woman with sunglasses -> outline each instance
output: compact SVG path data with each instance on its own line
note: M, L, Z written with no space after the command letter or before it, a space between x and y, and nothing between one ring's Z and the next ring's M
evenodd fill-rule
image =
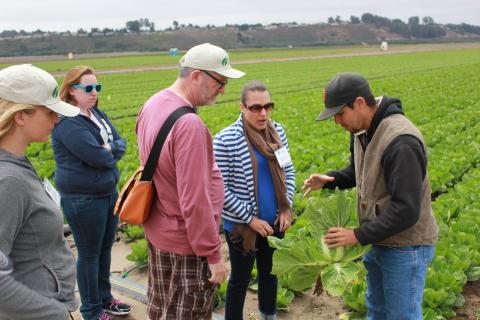
M0 251L11 258L7 273L0 273L0 319L29 319L33 320L54 319L64 320L71 319L70 312L77 310L78 302L75 296L75 260L63 233L63 216L59 206L55 201L55 192L49 187L49 182L43 182L25 153L28 145L35 142L47 142L55 124L59 121L58 113L70 118L79 114L79 109L69 104L62 102L58 96L58 83L48 72L28 64L10 66L0 71L0 205Z
M268 244L267 237L272 235L282 239L292 222L292 213L291 209L295 184L295 176L289 153L287 140L283 127L268 118L275 105L271 102L268 88L261 81L251 80L242 89L240 107L241 113L237 121L217 134L214 139L214 151L217 163L223 175L225 187L225 200L222 213L226 240L228 244L231 264L231 273L227 289L225 312L225 320L242 319L245 298L255 260L258 272L258 290L259 314L262 319L271 320L276 318L277 276L271 274L273 250Z
M117 228L118 216L112 213L118 196L116 185L119 179L119 170L116 163L125 155L126 143L104 112L98 108L98 95L103 85L98 84L94 69L87 66L76 66L67 73L60 90L60 99L78 107L82 113L72 118L61 117L60 122L56 124L52 134L52 144L56 163L55 184L60 193L62 208L73 235L78 254L77 263L77 281L82 304L80 310L84 320L113 319L105 313L123 315L131 312L131 307L114 298L111 293L110 275L111 253Z

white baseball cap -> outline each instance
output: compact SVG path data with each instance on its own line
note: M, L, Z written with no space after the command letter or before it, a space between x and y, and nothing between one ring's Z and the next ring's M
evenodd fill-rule
M24 64L22 65L16 65L8 67L0 71L0 98L14 102L19 103L44 106L57 113L69 117L73 117L79 114L80 109L70 104L60 101L58 85L54 77L47 72L30 64Z
M187 67L202 70L215 72L226 77L235 79L240 78L246 74L231 67L229 57L226 51L219 47L209 43L205 43L191 48L185 55L180 62L180 67Z

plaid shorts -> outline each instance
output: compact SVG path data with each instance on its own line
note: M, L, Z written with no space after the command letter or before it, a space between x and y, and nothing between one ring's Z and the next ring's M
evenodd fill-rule
M158 249L148 242L149 261L148 268L147 314L151 320L163 320L212 319L212 307L214 292L220 285L209 282L206 275L207 269L207 264L205 258L194 255L182 255L168 252Z

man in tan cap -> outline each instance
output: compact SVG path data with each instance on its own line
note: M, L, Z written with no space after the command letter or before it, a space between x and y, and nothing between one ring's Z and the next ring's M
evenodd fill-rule
M155 200L148 218L143 225L148 242L149 258L149 270L147 314L150 320L163 319L211 319L213 295L219 284L227 279L227 270L220 251L222 242L218 234L224 197L224 188L222 175L215 162L211 133L197 114L197 107L205 105L213 105L219 93L224 95L229 78L239 78L246 74L231 67L228 54L220 47L205 43L192 48L181 58L178 78L170 87L157 93L148 100L141 109L136 126L141 164L145 165L157 135L169 115L183 106L191 107L195 112L186 114L177 120L166 139L153 178L157 193Z

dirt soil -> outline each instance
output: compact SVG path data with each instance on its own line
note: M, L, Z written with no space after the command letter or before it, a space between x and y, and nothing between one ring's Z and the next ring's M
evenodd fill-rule
M290 312L279 311L277 314L277 319L282 320L328 320L337 319L340 314L350 310L344 303L341 297L332 297L325 292L318 296L314 295L313 290L301 297L295 297L290 305ZM464 289L464 296L467 302L461 307L455 309L457 316L449 319L456 320L476 320L475 314L480 306L480 281L468 282ZM126 256L131 253L131 248L128 242L124 242L124 237L119 232L120 241L114 244L112 252L112 257L111 274L121 277L122 273L134 266L133 262L126 259ZM142 320L146 319L146 304L131 297L117 292L112 292L115 297L132 306L133 310L129 315L123 316L116 316L116 319L131 320ZM250 313L258 317L258 301L255 292L249 289L247 293L244 310L244 319L260 319L258 318L249 318ZM133 270L125 279L147 287L147 268ZM222 233L221 235L223 242L222 253L228 268L230 271L230 265L228 255L228 248ZM71 235L67 237L75 255L77 254L75 246ZM77 310L73 315L75 320L82 320L80 312ZM215 309L214 313L224 316L224 308L219 309Z

